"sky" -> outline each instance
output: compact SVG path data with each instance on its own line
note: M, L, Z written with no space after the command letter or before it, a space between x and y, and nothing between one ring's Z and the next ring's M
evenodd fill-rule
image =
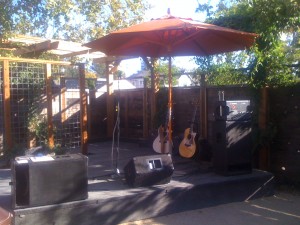
M176 17L191 18L197 20L204 21L205 19L206 18L198 13L196 15L195 11L198 5L198 0L148 0L148 1L153 7L146 14L144 19L149 20L153 18L158 18L167 14L167 10L169 7L171 11L171 15L178 16Z
M198 13L194 13L198 5L198 1L201 2L205 2L207 1L195 0L147 0L153 6L150 10L146 12L145 17L145 21L161 17L166 15L169 7L170 9L171 15L178 17L187 18L191 18L199 21L204 22L205 16ZM125 60L121 62L120 69L125 72L126 76L129 76L141 69L140 68L140 63L141 59L137 58L138 59ZM175 57L172 62L175 66L177 63L180 67L184 66L187 70L191 70L197 67L197 65L191 61L192 57Z

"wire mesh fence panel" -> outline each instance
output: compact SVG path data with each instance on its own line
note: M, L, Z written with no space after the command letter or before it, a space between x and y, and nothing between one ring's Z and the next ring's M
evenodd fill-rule
M36 128L34 122L37 121L37 118L42 118L45 113L42 106L45 104L45 74L43 65L39 64L20 62L16 63L12 62L9 66L10 82L10 92L11 120L11 129L13 141L14 146L28 147L30 138L30 130ZM36 132L42 132L40 129Z
M53 74L52 78L54 82L56 91L54 95L57 100L53 103L54 107L53 107L55 131L55 139L58 144L63 147L69 148L73 148L81 146L81 139L80 116L80 105L79 82L79 77L78 70L77 66L69 66L62 69Z
M3 146L4 148L3 144L4 140L3 137L4 131L4 127L3 110L3 83L2 76L3 78L2 72L3 68L1 62L0 65L0 103L1 107L0 114L0 154L4 153L3 152Z
M28 148L40 145L48 145L48 122L47 110L50 110L47 101L46 72L45 64L40 63L22 62L17 62L9 61L9 77L10 99L9 98L11 125L11 134L13 146L19 148ZM51 65L51 84L52 104L50 104L52 112L52 118L54 134L54 142L56 146L68 147L70 148L80 146L81 135L80 124L80 111L79 90L72 94L68 94L67 89L61 86L60 79L67 75L73 77L73 79L78 80L78 68L58 65ZM0 117L0 146L2 152L3 150L4 136L4 111L1 106ZM0 69L1 73L0 80L1 83L0 102L3 107L3 64L0 62Z

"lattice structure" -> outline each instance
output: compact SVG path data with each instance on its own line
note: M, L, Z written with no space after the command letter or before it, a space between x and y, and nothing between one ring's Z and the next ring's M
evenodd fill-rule
M38 107L36 103L45 101L43 93L45 89L44 70L42 65L29 63L20 62L18 63L10 63L9 67L10 81L10 96L11 118L11 124L12 140L15 146L28 146L29 134L28 130L30 121L34 113L37 113ZM3 128L3 114L2 112L0 121L1 125L2 130ZM1 84L1 94L3 93L2 88L3 88ZM2 95L1 100L3 101ZM1 76L2 79L2 73Z
M56 141L62 145L60 146L71 148L80 146L81 136L80 129L80 103L79 86L79 82L78 78L79 76L77 67L68 67L62 72L53 74L53 79L55 82L56 87L58 91L56 94L56 98L58 98L58 104L54 104L53 110L54 116L54 123L56 126Z
M2 75L3 67L2 69L2 65L0 62L0 76L1 74L0 79L0 104L1 108L0 113L0 154L2 149L3 151L4 145L3 147L4 137L4 128L3 123L4 125L3 110L3 90L2 88L3 84Z
M44 144L47 139L47 110L47 106L46 73L45 64L40 63L22 62L14 62L10 61L9 64L10 101L11 133L13 145L18 147L27 148L31 147L35 145ZM51 65L52 83L52 112L54 132L54 144L69 148L80 146L81 143L79 91L78 89L70 95L66 88L61 86L60 80L68 71L72 71L72 75L78 80L78 68L67 68L70 66ZM4 116L2 107L0 114L0 144L1 150L3 150ZM0 62L1 87L0 100L1 106L3 106L3 65ZM36 140L33 138L38 132L40 139ZM35 135L30 134L35 133ZM38 143L33 142L38 141Z

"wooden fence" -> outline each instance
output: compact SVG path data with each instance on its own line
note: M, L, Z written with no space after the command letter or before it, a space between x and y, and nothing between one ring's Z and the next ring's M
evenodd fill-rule
M265 89L257 93L247 87L233 86L179 88L173 88L173 110L172 115L173 139L178 142L182 138L184 130L189 127L195 111L197 108L195 120L196 130L211 146L213 139L212 125L214 121L214 111L219 97L218 93L223 90L225 100L251 100L255 110L253 126L258 132L253 135L260 153L254 152L254 163L257 167L274 172L280 180L300 184L300 163L300 86L296 85L292 87L284 88ZM115 91L108 98L107 93L99 93L95 90L91 90L87 93L84 84L84 68L79 67L80 76L78 94L78 108L76 117L80 120L77 126L83 154L87 152L87 141L98 141L112 137L113 126L118 114L120 119L120 138L127 140L142 141L150 144L156 136L158 126L165 122L167 109L168 99L167 89L161 89L157 95L156 115L151 115L151 91L145 88L139 89ZM25 107L28 97L20 95L30 93L24 85L15 88L12 79L20 80L22 73L18 72L18 77L12 78L10 74L14 73L12 69L17 61L2 58L1 71L1 92L0 99L3 106L0 115L0 147L12 145L14 139L18 134L21 140L29 137L23 131L19 131L13 123L21 124L25 121L19 121L22 115L25 119L26 114L16 113L21 107ZM75 104L74 99L67 99L64 85L57 90L53 87L51 81L53 77L53 68L50 61L29 61L33 64L38 63L44 66L33 69L38 70L42 77L44 84L41 89L40 101L47 105L48 139L50 145L54 137L52 132L56 119L53 111L54 101L59 98L59 121L64 121L64 113L67 109L63 102L71 105ZM70 129L75 129L75 125L70 124ZM254 105L259 102L264 104ZM69 65L67 62L61 65ZM22 71L18 67L16 71ZM27 73L32 71L27 69Z
M232 86L205 87L206 99L206 107L205 112L207 121L201 121L200 116L201 109L198 108L195 121L198 126L198 131L200 131L201 123L206 123L206 138L211 146L213 137L213 131L214 113L219 91L224 91L225 95L225 100L245 100L249 99L252 103L254 110L254 117L253 126L257 128L263 123L262 130L256 129L253 135L255 145L259 150L253 150L253 163L256 168L262 168L274 172L279 180L299 184L300 182L300 120L300 87L296 85L297 86L286 88L267 89L261 92L255 92L248 87ZM120 120L121 128L120 135L123 139L136 141L143 140L150 145L157 134L157 128L160 123L163 123L166 117L167 103L167 90L161 90L157 97L157 110L153 127L151 129L150 120L150 90L145 94L145 89L136 89L117 92L116 90L114 99L115 103L120 102ZM184 131L189 125L200 97L200 87L194 87L190 88L173 88L173 137L175 141L181 139ZM107 138L106 127L107 110L106 107L106 95L100 97L91 99L89 109L89 141L97 141ZM144 132L144 126L146 120L148 131ZM257 105L260 100L265 106ZM146 104L146 114L144 111L143 104Z

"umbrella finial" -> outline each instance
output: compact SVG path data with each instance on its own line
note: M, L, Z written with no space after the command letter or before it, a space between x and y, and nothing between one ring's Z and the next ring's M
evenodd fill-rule
M168 8L167 11L167 15L170 16L171 15L170 10L170 8Z

